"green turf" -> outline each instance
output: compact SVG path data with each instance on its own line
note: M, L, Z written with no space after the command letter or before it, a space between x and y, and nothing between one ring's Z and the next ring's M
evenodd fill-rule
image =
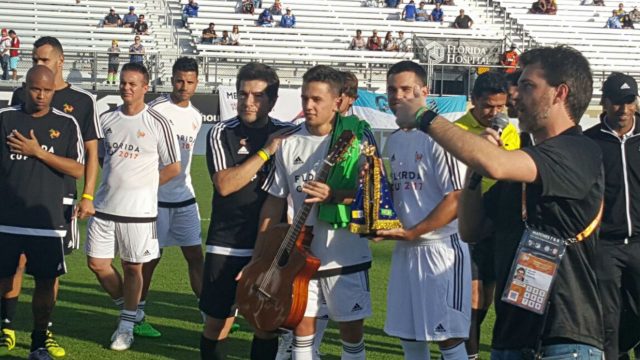
M196 307L196 300L189 287L185 264L178 249L173 248L166 251L155 275L147 306L148 321L164 334L160 339L147 339L137 338L131 350L124 354L108 350L109 339L117 324L118 313L110 299L102 290L93 275L86 266L85 257L82 251L76 251L67 258L69 273L61 278L60 296L53 315L53 330L59 342L67 351L67 359L199 359L199 340L202 327L200 314ZM374 260L370 275L374 314L365 324L367 359L402 359L402 351L398 340L385 335L383 331L385 312L387 280L393 243L387 242L372 245ZM18 330L18 344L12 355L3 359L25 359L28 353L29 334L31 319L30 302L33 286L31 278L26 278L15 324ZM203 234L208 230L212 189L203 156L195 156L192 168L192 175L202 218ZM248 331L249 327L241 320L241 330L231 336L230 359L248 359L251 335ZM340 342L335 326L330 324L321 349L324 354L323 359L340 359ZM491 312L485 322L481 358L488 359L490 329L494 316ZM437 354L437 347L432 347L432 354ZM84 238L84 223L81 232Z

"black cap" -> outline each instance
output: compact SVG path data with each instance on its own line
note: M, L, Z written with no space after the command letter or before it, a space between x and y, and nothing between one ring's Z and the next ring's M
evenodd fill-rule
M604 83L602 89L603 97L607 98L616 104L629 103L635 100L638 95L638 88L636 80L632 77L621 73L612 73Z

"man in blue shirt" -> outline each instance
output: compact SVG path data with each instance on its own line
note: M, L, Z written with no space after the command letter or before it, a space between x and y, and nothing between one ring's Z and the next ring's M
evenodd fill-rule
M183 25L186 26L187 20L190 17L198 17L198 11L199 7L195 0L189 0L189 3L184 6L182 16Z
M129 9L129 13L124 15L123 20L123 27L129 27L129 28L133 27L136 22L138 21L138 17L135 13L135 7L130 5Z
M285 28L294 28L296 23L296 19L294 15L293 16L291 10L292 9L288 8L286 10L286 14L281 17L280 23L280 27Z
M259 16L258 21L258 25L264 27L273 27L273 17L270 12L269 9L264 9L262 13Z
M441 8L441 7L440 3L436 3L435 7L432 11L430 18L431 21L443 22L443 11Z
M621 29L622 27L618 16L616 10L612 10L612 16L608 19L605 27L607 28L614 29Z
M414 0L410 0L409 4L407 4L402 12L401 18L406 21L415 21L415 18L417 10L415 4Z

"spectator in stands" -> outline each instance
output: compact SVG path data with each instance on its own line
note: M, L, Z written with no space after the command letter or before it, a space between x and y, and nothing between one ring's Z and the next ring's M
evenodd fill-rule
M419 7L416 12L416 21L428 21L430 17L428 12L425 8L426 3L422 0L419 5Z
M630 12L629 13L630 17L633 22L640 22L640 9L639 11L637 7L633 7L635 8Z
M254 15L254 12L255 8L252 0L242 0L241 6L241 10L243 14L249 14Z
M369 37L367 41L367 47L366 45L367 50L374 51L381 51L382 49L382 42L380 38L377 34L377 30L373 30L372 32L372 36Z
M593 0L593 5L598 6L605 6L604 0ZM583 0L583 1L585 4L587 0Z
M138 20L138 16L135 13L135 7L130 5L129 9L129 13L124 15L123 20L123 27L126 27L133 28L135 24Z
M444 0L443 4L449 6L453 6L455 5L454 0Z
M254 7L257 8L262 8L262 0L253 0Z
M631 14L624 14L621 20L623 30L624 29L634 29L633 21L630 15Z
M366 42L364 38L362 36L362 31L360 30L356 30L356 36L352 38L349 49L352 50L364 50L366 47Z
M406 52L410 50L409 44L407 43L411 40L404 38L404 32L399 30L398 35L399 36L395 39L396 45L396 50L402 52Z
M392 32L388 31L390 32L387 32L383 43L383 50L386 51L396 51L397 49L397 44L395 40L394 40L392 36Z
M212 23L209 23L209 27L203 29L201 37L201 44L213 44L218 41L217 40L217 35L215 29L215 25L212 21Z
M624 5L623 3L619 3L619 6L617 10L615 10L617 16L621 19L626 13L626 11L624 9Z
M143 64L144 62L144 58L145 50L143 45L142 45L140 36L136 35L134 39L134 43L129 47L130 61L132 63L138 63Z
M231 34L229 36L230 40L230 44L228 45L239 45L240 36L239 29L238 25L233 25Z
M408 21L415 21L416 13L417 11L414 0L410 0L410 1L405 7L402 12L401 17L403 20Z
M273 17L270 12L269 9L264 9L260 15L259 16L258 21L258 25L264 27L273 27L273 21L274 21Z
M188 4L185 5L182 12L182 18L183 26L186 26L188 18L193 17L198 17L198 15L199 5L194 1L196 0L189 0Z
M397 8L399 6L400 2L401 1L395 0L385 0L385 3L387 7L392 8Z
M138 20L134 26L134 32L138 35L147 35L148 33L148 23L146 23L144 15L140 15L138 19Z
M440 3L436 3L434 8L431 13L430 18L431 21L443 23L443 10L441 9L441 5Z
M107 84L111 84L115 85L116 84L118 68L119 68L119 61L120 49L118 45L118 42L115 38L112 42L112 46L108 50L108 69Z
M7 29L2 28L1 32L0 43L0 63L2 70L2 75L1 80L8 80L9 78L10 49L11 47L11 38L9 37Z
M102 26L106 27L115 27L122 26L122 21L120 17L116 12L115 8L111 6L109 14L104 18Z
M10 30L8 33L10 38L11 38L9 55L10 53L9 65L9 69L12 73L12 78L14 81L17 80L17 69L18 63L20 59L19 54L20 54L19 50L20 46L20 40L14 30Z
M468 29L472 27L473 26L473 22L471 18L467 15L465 15L465 13L463 9L462 8L459 12L459 16L456 17L454 21L453 26L454 28L463 29Z
M509 74L514 72L517 70L519 59L519 55L516 49L517 49L516 45L512 44L509 50L504 52L501 57L500 64L506 67L503 69L504 73Z
M280 27L285 28L294 28L296 24L296 20L295 15L293 15L290 8L286 8L286 14L281 17L280 23Z
M622 27L621 23L616 10L612 10L612 16L608 19L605 28L614 29L621 29Z
M275 0L270 10L271 10L272 15L282 15L282 4L280 0Z
M547 10L547 4L545 0L538 0L534 2L533 2L531 7L529 10L529 14L545 14Z
M546 6L547 6L545 14L550 15L555 15L557 12L557 5L556 0L546 0Z

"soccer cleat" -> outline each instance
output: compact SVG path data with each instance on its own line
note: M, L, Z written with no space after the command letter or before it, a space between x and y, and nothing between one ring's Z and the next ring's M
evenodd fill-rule
M149 323L147 322L144 319L140 322L135 324L134 326L133 333L138 336L143 337L154 338L161 337L162 334L157 330Z
M3 329L0 338L0 356L4 356L8 355L11 350L15 347L16 342L16 338L15 331L8 329Z
M28 359L29 360L53 360L53 359L45 348L39 348L29 354Z
M120 331L118 328L111 337L112 341L110 348L111 350L120 351L128 350L134 342L134 336L132 331Z
M51 331L47 330L47 334L46 332L47 337L45 341L45 346L49 354L54 358L61 358L65 356L66 352L64 348L60 346L57 342L53 337L53 333Z
M292 354L293 344L292 346L293 338L293 334L290 332L284 332L280 337L278 345L278 351L275 360L288 360L292 358Z

